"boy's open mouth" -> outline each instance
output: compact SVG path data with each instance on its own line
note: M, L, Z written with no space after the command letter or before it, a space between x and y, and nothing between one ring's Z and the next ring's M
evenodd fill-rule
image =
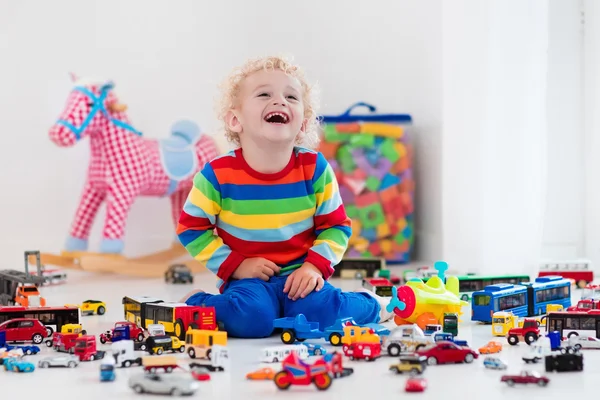
M288 115L282 112L269 112L264 118L265 121L269 123L278 124L286 124L290 121L288 120L290 119Z

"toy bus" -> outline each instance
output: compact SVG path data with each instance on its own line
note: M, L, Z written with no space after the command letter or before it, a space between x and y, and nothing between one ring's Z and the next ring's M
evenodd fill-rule
M472 320L491 323L494 312L507 311L518 317L528 317L545 314L547 305L552 304L561 306L565 309L571 305L571 282L567 279L557 276L537 277L534 282L525 282L519 285L502 283L488 286L484 289L473 293L472 300Z
M182 340L185 340L185 334L188 328L210 330L217 330L216 312L214 307L190 306L184 303L171 303L165 302L152 298L136 298L124 297L123 301L126 319L137 324L144 329L153 324L160 324L164 326L166 335L173 335Z
M584 288L587 284L592 282L594 278L594 274L589 260L572 260L574 261L552 262L545 262L540 264L539 268L539 276L561 276L566 279L573 279L579 288Z
M563 338L570 338L576 335L583 337L594 337L600 339L600 310L592 310L585 312L570 312L566 311L560 312L551 312L547 315L546 330L548 332L558 331Z
M486 275L482 276L467 274L469 275L461 275L457 276L459 283L459 297L465 301L470 301L473 292L481 290L488 286L502 283L517 284L530 281L530 276L525 274L521 275L520 274L514 275ZM433 275L437 275L437 271L434 270L435 274L426 273L421 279L425 282Z
M34 307L12 306L4 306L0 308L0 323L4 322L11 319L20 318L30 318L37 319L45 325L49 338L55 332L60 332L63 326L67 324L80 324L80 311L78 307Z

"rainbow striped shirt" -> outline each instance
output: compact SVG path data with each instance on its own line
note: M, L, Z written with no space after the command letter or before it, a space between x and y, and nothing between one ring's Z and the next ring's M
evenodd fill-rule
M244 161L241 148L211 160L194 178L194 185L184 205L177 229L178 238L194 258L205 263L208 269L220 278L217 286L222 289L235 270L245 258L260 257L270 260L281 267L281 275L289 274L305 262L310 262L322 271L324 279L328 279L333 273L334 266L339 263L346 250L351 233L351 221L346 214L339 192L338 184L332 168L322 154L305 148L295 147L288 165L278 173L266 174L255 171Z

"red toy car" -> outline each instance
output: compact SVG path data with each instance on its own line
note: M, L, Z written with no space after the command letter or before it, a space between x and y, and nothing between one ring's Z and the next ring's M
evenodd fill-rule
M465 346L460 346L448 341L440 341L433 345L417 351L416 352L418 356L426 356L428 365L432 365L448 363L471 363L473 360L478 358L479 354L470 348Z
M427 381L423 378L412 377L406 380L405 391L408 392L422 392L426 389L427 385Z
M325 390L329 388L333 380L329 365L322 357L312 364L308 364L302 361L296 352L292 351L282 362L282 370L277 373L273 379L277 387L282 390L288 389L292 385L309 385L313 382L319 390Z
M360 359L364 359L367 361L373 361L381 356L381 343L366 343L360 342L358 343L353 343L348 346L344 346L343 350L345 355L350 358L350 360Z
M41 344L48 335L46 328L39 320L27 318L16 318L3 322L0 326L0 332L5 331L5 338L6 342L26 342L31 341L35 344Z
M541 386L546 386L549 382L549 378L545 377L534 371L523 371L518 375L503 375L501 378L501 382L506 382L509 386L513 386L517 383L522 384L528 384L532 383Z

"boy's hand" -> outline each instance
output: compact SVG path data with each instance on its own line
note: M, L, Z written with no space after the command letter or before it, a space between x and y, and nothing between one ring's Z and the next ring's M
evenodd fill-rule
M288 297L294 301L300 298L304 298L314 290L319 291L324 285L324 280L320 271L317 267L310 263L304 263L302 266L289 275L286 280L283 292L288 293Z
M268 281L273 276L280 271L280 267L274 263L264 258L257 257L255 258L247 258L239 265L232 275L233 278L237 279L258 278L264 281Z

